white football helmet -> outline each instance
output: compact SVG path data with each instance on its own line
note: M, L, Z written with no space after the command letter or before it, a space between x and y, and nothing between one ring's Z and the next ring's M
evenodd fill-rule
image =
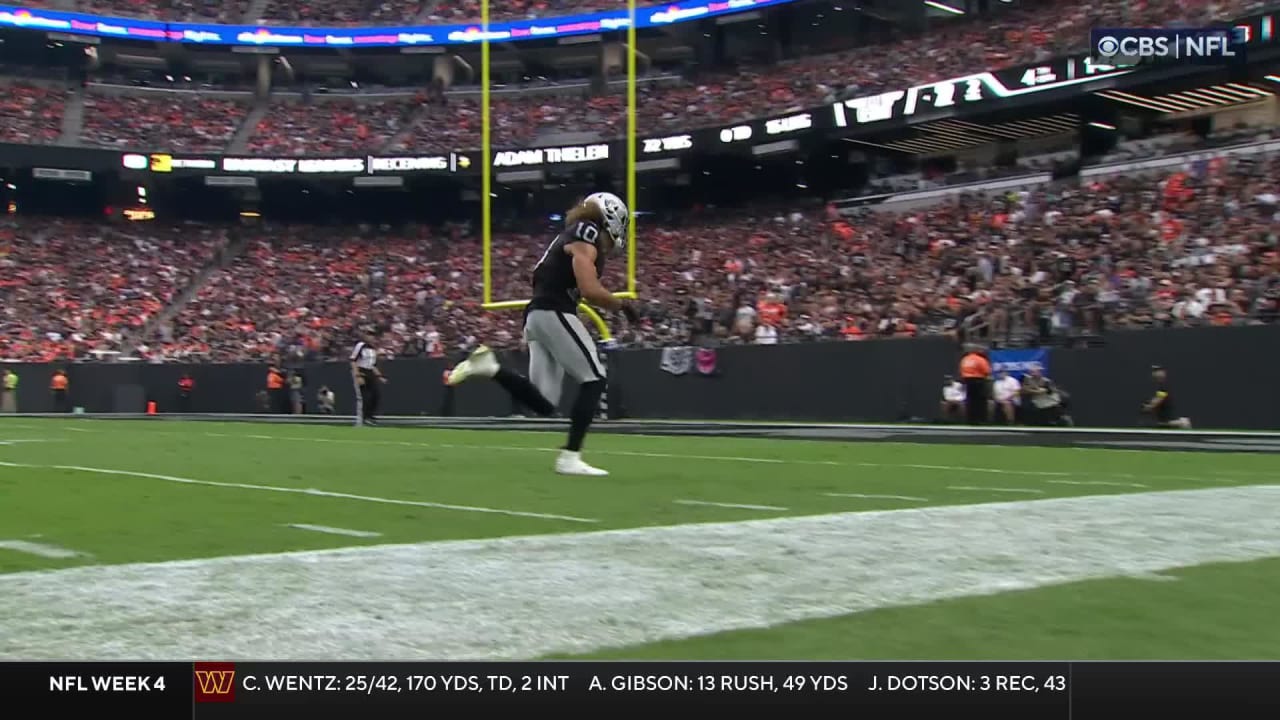
M624 248L627 238L627 231L629 219L629 212L622 200L612 193L600 192L589 195L584 202L597 204L605 221L606 229L614 239L616 248Z

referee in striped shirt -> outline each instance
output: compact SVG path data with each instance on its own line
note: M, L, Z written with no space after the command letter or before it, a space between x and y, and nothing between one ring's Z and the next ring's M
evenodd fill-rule
M360 427L362 424L377 425L376 414L380 400L380 385L385 381L377 367L377 352L373 345L373 334L365 332L362 340L356 343L350 357L353 381L355 386L356 400L355 425Z

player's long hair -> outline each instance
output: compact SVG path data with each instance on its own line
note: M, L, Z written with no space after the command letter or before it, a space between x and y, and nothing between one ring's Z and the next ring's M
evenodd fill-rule
M601 230L605 230L604 234L608 236L602 209L596 203L587 203L585 197L578 200L573 207L566 212L565 217L566 228L572 228L580 222L591 222L597 225ZM610 234L610 243L609 250L617 242Z
M602 209L594 203L587 204L585 196L576 202L573 207L566 212L565 222L567 227L571 227L580 222L587 221L595 223L603 227L604 223L604 219Z

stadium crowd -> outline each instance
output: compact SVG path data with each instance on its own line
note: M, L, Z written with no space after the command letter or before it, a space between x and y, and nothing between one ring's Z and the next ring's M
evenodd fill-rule
M249 0L82 0L77 4L80 11L104 15L133 17L171 21L212 22L234 24L242 21L249 6Z
M1023 37L1010 38L1005 33L1025 30L1071 39L1072 44L1086 37L1088 26L1142 26L1175 18L1194 24L1208 13L1233 15L1266 4L1258 0L1137 0L1129 3L1089 0L1072 4L1069 8L1049 0L1024 0L1021 7L1010 8L1006 21L989 27L996 34L983 39L1022 42ZM307 24L322 25L467 23L480 20L481 0L320 0L303 4L272 0L267 3L260 21L270 24ZM176 21L197 20L232 23L242 22L249 7L248 0L80 0L76 8L85 12ZM550 17L577 13L625 8L623 0L490 0L490 16L492 21ZM1057 15L1069 13L1065 19L1047 22L1045 10ZM50 0L43 0L27 4L38 7L54 5ZM661 4L641 1L641 8ZM957 43L965 43L963 36L952 39ZM937 19L963 21L965 17ZM956 59L968 59L975 56L967 54ZM1015 46L1010 55L1020 52Z
M262 23L277 25L346 26L363 24L415 24L423 10L430 3L425 0L318 0L302 3L285 0L269 0L263 12Z
M7 84L0 84L0 142L49 144L57 141L61 134L66 92L39 85L15 81Z
M331 155L349 152L375 152L383 148L414 112L414 104L409 99L362 104L344 99L310 103L277 102L271 105L254 130L248 146L251 151L273 154L308 154Z
M120 96L90 94L86 99L80 141L90 145L124 149L161 150L193 152L215 152L223 150L238 128L247 111L247 105L235 101L205 98L190 93L166 93L162 95Z
M944 79L974 68L993 69L1055 55L1084 43L1090 26L1120 25L1203 24L1212 19L1243 16L1260 4L1254 0L1146 0L1121 4L1094 0L1065 7L1058 3L1032 3L977 22L961 17L940 25L924 36L895 39L898 45L878 45L792 59L770 67L743 67L734 72L706 72L674 85L642 84L637 123L642 133L662 132L730 122L885 90ZM456 93L429 101L422 95L364 103L345 112L317 103L275 102L255 133L254 148L301 154L330 154L396 133L414 106L420 106L415 123L397 143L396 150L430 152L475 148L481 142L478 97ZM231 137L246 107L189 93L173 93L169 98L93 95L86 109L83 138L92 144L116 147L147 144L156 149L217 150ZM516 145L530 141L542 128L616 136L625 131L625 108L621 94L587 99L574 96L495 95L492 107L495 144ZM60 112L37 114L5 130L5 136L32 142L53 142ZM26 90L26 102L54 103L58 95ZM307 12L327 12L328 4L306 4ZM349 127L370 138L350 138Z
M563 15L622 9L627 7L625 0L490 0L490 16L493 21L552 17ZM438 0L428 13L428 22L449 23L461 23L478 19L481 15L481 0ZM638 0L637 4L639 8L660 4L649 0Z
M695 215L667 225L642 225L638 284L644 322L619 334L625 344L760 343L950 334L999 346L1073 342L1112 329L1275 322L1280 311L1280 158L1219 160L1148 176L1118 175L1078 185L991 197L971 196L909 214L871 211L853 219L818 208L759 216L727 213ZM352 240L345 228L275 228L202 288L190 305L144 349L166 359L196 356L224 361L281 355L316 358L341 356L357 324L373 318L387 352L395 354L451 353L483 341L502 348L519 345L519 312L486 313L477 306L482 288L479 242L463 229L382 231ZM494 244L494 296L501 299L528 296L528 270L549 241L550 232L530 235L500 234ZM622 263L614 261L606 271L605 286L624 287Z
M12 360L53 361L60 359L94 357L94 350L108 358L122 350L128 333L139 330L149 318L172 301L226 246L226 231L214 227L132 228L122 232L94 222L23 218L0 223L0 358Z

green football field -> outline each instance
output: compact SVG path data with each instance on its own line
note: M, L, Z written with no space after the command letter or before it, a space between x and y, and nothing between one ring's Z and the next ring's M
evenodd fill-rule
M550 472L560 433L413 428L37 419L20 417L0 420L0 659L460 659L582 657L666 659L1280 658L1280 624L1274 621L1280 582L1280 461L1275 455L891 443L592 435L585 457L612 472L608 478L566 478Z

